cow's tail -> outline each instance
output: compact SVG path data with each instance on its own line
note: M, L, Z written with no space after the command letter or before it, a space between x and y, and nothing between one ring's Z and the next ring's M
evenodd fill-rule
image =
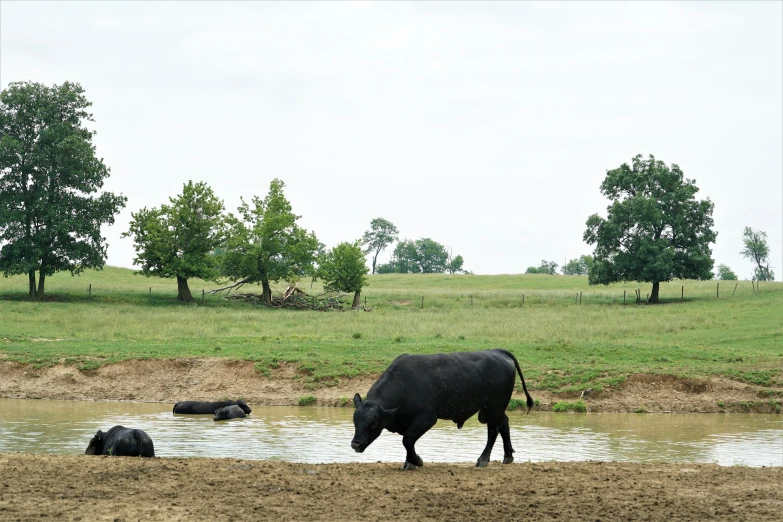
M502 350L502 352L509 356L513 361L521 380L524 392L526 396L526 401L527 411L528 415L534 404L534 400L528 392L524 378L521 369L515 356L510 352L506 350Z

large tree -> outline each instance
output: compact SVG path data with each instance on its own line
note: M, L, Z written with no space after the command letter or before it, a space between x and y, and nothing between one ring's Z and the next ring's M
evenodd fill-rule
M743 234L743 241L745 248L740 252L743 257L750 259L758 265L754 268L753 279L761 281L769 281L774 280L774 274L769 265L769 249L766 232L760 230L756 231L749 227L745 227Z
M243 200L238 209L239 216L229 215L231 232L225 246L223 265L223 274L235 280L241 280L247 283L262 283L262 299L267 305L271 305L271 283L282 280L292 282L313 271L316 256L321 246L314 233L310 232L297 225L300 216L293 214L291 205L284 195L284 182L275 178L270 184L269 194L262 200L254 195L251 206Z
M0 95L0 270L6 275L28 274L30 298L45 296L45 277L66 269L75 275L87 268L102 268L106 260L107 245L101 234L101 225L114 223L114 216L125 206L126 198L106 191L97 194L111 171L97 155L91 140L96 133L85 126L85 122L95 121L87 110L91 105L79 84L68 82L50 87L34 82L13 82Z
M416 240L404 240L399 242L395 248L393 258L388 265L384 265L381 271L385 273L389 272L408 273L443 273L448 269L450 254L443 245L429 238L423 238ZM460 269L463 262L461 256L456 256L460 258L458 262Z
M368 284L367 278L368 268L359 241L352 243L344 242L339 244L333 249L325 252L318 257L318 268L315 275L323 280L325 289L329 291L335 291L354 292L352 308L359 308L361 289Z
M646 161L641 155L637 155L630 166L626 163L608 172L601 186L601 193L613 202L608 206L606 219L594 213L587 220L583 239L589 244L595 244L594 261L589 273L589 284L608 284L619 281L651 282L652 286L649 302L659 303L659 283L675 279L711 279L713 264L710 245L716 238L712 216L714 205L710 200L695 200L698 189L694 180L685 178L680 168L675 164L669 167L651 155Z
M371 221L371 228L363 234L362 242L365 246L365 254L373 254L372 261L372 274L375 274L377 258L381 251L398 239L398 230L395 225L383 218L376 218Z
M192 302L193 298L187 282L192 278L199 278L209 281L216 281L220 275L217 269L219 257L213 254L224 240L226 231L223 201L215 196L211 188L204 182L194 183L190 180L176 198L169 198L170 205L165 204L158 208L143 208L136 213L131 213L132 218L128 232L123 233L123 237L133 236L136 253L134 264L142 266L139 273L149 277L154 276L166 278L176 277L178 286L178 301Z

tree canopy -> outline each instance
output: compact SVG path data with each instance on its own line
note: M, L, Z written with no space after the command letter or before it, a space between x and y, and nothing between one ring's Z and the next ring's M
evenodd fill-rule
M531 266L527 268L525 273L530 274L543 274L554 275L557 273L557 269L559 265L556 262L552 261L541 260L541 261L538 267Z
M387 264L379 267L379 273L443 273L450 269L461 270L464 262L461 256L452 257L448 250L441 244L429 238L423 238L416 240L401 240L395 248L392 260Z
M170 204L150 209L144 208L133 214L128 232L123 233L123 237L133 236L135 252L134 264L142 266L139 272L146 276L156 276L164 278L176 277L178 285L178 301L192 302L193 298L188 285L188 279L196 277L209 281L216 281L220 275L217 269L219 258L213 253L224 241L226 232L223 202L215 196L211 188L203 182L195 183L189 181L183 188L182 193L175 198L169 198Z
M588 275L589 268L593 261L592 257L588 255L583 255L578 258L569 260L562 268L563 275Z
M715 242L717 234L713 229L712 216L714 205L709 199L699 201L694 198L699 189L693 180L685 178L680 168L674 163L670 168L650 155L646 161L641 155L637 155L629 166L626 162L618 168L608 171L600 189L602 194L613 202L608 206L606 219L594 213L587 220L583 238L588 244L595 245L593 265L589 273L589 284L607 284L619 281L652 282L649 303L659 303L659 282L677 279L711 279L713 265L710 244Z
M50 87L34 82L13 82L0 95L0 268L5 276L27 273L29 282L29 297L44 297L46 276L66 270L75 275L87 268L101 269L106 262L107 246L101 234L101 225L114 223L114 216L125 206L126 197L105 191L96 195L111 171L97 155L91 140L96 133L85 126L85 122L94 121L86 109L91 106L80 84L68 82ZM40 275L36 284L36 271Z
M359 308L361 289L368 284L367 274L369 270L359 241L353 243L342 242L334 248L323 253L318 258L318 268L315 275L324 282L324 288L329 291L335 291L354 292L352 308Z
M381 251L398 239L398 230L394 224L383 218L375 218L371 220L370 229L363 234L362 241L366 248L364 254L373 254L372 259L372 273L375 274L377 258Z
M760 230L756 231L749 227L745 227L743 234L743 241L745 248L740 252L743 257L747 258L756 263L753 274L753 279L760 281L770 281L774 280L774 272L769 265L769 249L766 232Z
M735 273L731 269L731 268L724 264L719 264L717 268L717 279L724 280L736 280L738 279Z
M292 282L307 274L313 274L316 256L321 246L314 234L300 227L297 222L301 217L292 213L292 206L286 198L283 191L285 183L275 178L270 184L269 194L262 200L254 195L251 206L243 200L238 209L239 216L229 215L231 231L225 245L225 253L222 266L224 275L235 280L262 284L262 299L267 305L271 305L271 288L270 283L282 280Z

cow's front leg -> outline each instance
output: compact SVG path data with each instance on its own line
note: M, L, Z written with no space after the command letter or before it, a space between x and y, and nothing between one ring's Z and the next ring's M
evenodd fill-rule
M419 415L408 428L403 435L403 444L406 450L406 459L402 470L413 470L423 465L422 459L416 454L414 446L417 440L433 426L437 421L437 417L434 415Z

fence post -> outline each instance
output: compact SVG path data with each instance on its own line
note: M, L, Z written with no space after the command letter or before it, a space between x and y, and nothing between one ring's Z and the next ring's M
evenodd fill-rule
M737 287L738 283L735 283L735 285L734 289L732 293L732 297L733 297Z
M716 292L716 298L719 298L719 283L717 283Z
M525 294L523 294L522 297L522 306L524 306L525 302Z
M201 304L203 305L205 301L205 291L206 290L202 289L202 300Z
M422 301L421 308L424 308L424 296L422 296Z
M623 305L627 304L626 303L626 290L624 290L623 301Z
M580 291L579 294L579 304L583 303L582 302L582 291Z
M578 304L579 300L579 294L577 291L575 299L575 303Z
M366 311L367 305L367 298L365 295L364 300L364 307Z
M92 286L90 282L88 292L88 299L91 299L91 286Z

